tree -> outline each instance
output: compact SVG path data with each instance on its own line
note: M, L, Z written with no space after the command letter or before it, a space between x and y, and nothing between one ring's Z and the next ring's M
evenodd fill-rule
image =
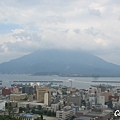
M47 110L45 108L43 111L44 116L45 115L47 115Z
M34 115L35 113L35 109L32 109L31 111Z
M6 110L8 107L8 103L6 101L5 106Z
M47 110L47 115L50 116L51 116L51 110L49 110L48 112Z
M41 120L43 120L43 115L41 113Z
M20 120L14 117L12 117L8 115L4 116L0 115L0 120Z
M30 109L29 104L27 104L26 109L26 113L29 113Z
M40 105L38 105L38 110L42 110L42 106Z
M27 110L26 109L22 107L19 107L19 113L24 113L22 112Z
M13 108L11 103L12 102L8 103L7 107L9 116L12 116L10 115L15 114L13 112Z
M51 116L55 117L56 115L56 114L53 110L51 113Z
M86 104L85 100L82 100L81 103L82 105L86 106Z

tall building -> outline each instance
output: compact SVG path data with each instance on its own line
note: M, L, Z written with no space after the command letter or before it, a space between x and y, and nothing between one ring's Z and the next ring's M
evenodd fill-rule
M4 96L12 94L11 93L11 89L3 88L2 91L2 95Z
M103 107L105 104L105 96L97 96L97 103L102 105Z
M27 93L25 94L29 95L33 94L33 89L35 89L31 86L23 86L22 89L22 93Z
M81 106L81 100L82 100L81 96L75 95L73 96L67 96L66 100L69 104L69 102L74 104L78 106Z
M102 96L106 97L105 98L105 102L108 102L109 100L109 96L112 96L112 93L110 92L102 92L101 95Z
M19 94L19 90L17 86L16 85L13 89L12 93L15 94Z
M2 80L0 80L0 89L2 86Z
M49 94L47 93L45 93L44 96L44 104L48 105L49 104L49 100L48 102L49 98Z
M36 96L37 94L37 100L41 102L46 103L48 105L50 105L51 101L51 92L49 88L36 88L36 93L37 91Z

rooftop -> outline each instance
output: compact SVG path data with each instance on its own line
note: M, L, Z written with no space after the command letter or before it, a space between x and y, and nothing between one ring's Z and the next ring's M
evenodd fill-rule
M110 113L107 112L91 112L86 115L91 116L105 116Z
M28 117L33 117L34 115L35 114L26 113L28 114L24 114L21 116Z
M34 105L38 105L45 106L45 104L43 103L29 102L19 102L19 104L21 104L28 105L26 104Z

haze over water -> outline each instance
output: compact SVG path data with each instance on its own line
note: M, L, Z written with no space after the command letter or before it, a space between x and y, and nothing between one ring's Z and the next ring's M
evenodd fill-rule
M120 79L120 77L67 77L51 76L33 76L25 74L12 74L6 75L8 74L4 74L0 75L0 80L4 81L3 82L3 86L5 86L10 87L10 83L12 83L12 81L25 81L23 80L28 81L26 80L31 81L29 80L37 81L35 80L39 81L37 80L44 81L48 81L52 80L59 81L63 81L63 85L69 86L71 85L70 81L72 80L73 87L75 87L79 89L87 89L91 87L91 85L95 85L102 84L102 83L93 83L92 81L96 80L99 81L119 81ZM103 83L108 85L120 86L120 83Z

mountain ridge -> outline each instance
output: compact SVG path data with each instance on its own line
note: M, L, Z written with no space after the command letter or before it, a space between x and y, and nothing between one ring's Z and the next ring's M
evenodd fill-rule
M106 61L96 56L84 51L79 51L57 50L53 49L51 50L40 50L27 55L21 57L10 61L9 62L5 62L0 64L0 73L3 74L11 74L16 73L25 74L44 75L51 75L55 74L65 76L70 76L74 75L79 76L120 76L120 66Z

